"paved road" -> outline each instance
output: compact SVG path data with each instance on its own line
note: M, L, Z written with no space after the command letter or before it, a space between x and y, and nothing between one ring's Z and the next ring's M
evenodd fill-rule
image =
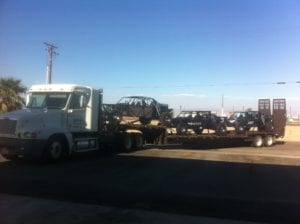
M162 149L148 149L127 154L92 154L81 156L76 156L62 163L56 164L45 164L25 162L14 163L0 158L0 193L22 195L39 198L49 198L59 200L91 204L115 206L126 208L134 208L200 216L208 216L241 220L284 222L297 222L300 218L300 143L288 143L269 148L256 149L247 147L238 148L201 149L196 150L191 147L183 149L169 146Z

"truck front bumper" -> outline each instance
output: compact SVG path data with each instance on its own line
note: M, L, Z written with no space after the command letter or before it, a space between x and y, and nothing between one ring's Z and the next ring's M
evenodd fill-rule
M41 158L46 142L46 140L19 139L11 138L0 137L0 152L3 156L7 156L20 155L29 158L37 159Z

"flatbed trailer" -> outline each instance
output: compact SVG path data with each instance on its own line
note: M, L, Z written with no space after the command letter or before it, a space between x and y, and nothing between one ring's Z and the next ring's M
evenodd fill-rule
M273 131L262 131L258 128L252 128L248 131L241 133L234 131L228 131L225 133L220 134L212 133L206 133L198 134L192 133L184 135L176 134L172 134L172 130L164 135L164 143L169 144L183 144L188 145L207 146L211 147L216 146L227 145L231 146L236 142L249 142L252 146L256 147L260 147L264 146L268 147L272 146L276 143L276 139L283 138L285 134L286 116L286 103L285 99L273 99L273 106L271 112L271 103L269 99L259 99L258 104L258 111L264 115L272 117Z
M219 135L214 133L206 133L198 135L194 134L182 135L167 134L165 137L165 144L181 144L188 145L211 146L215 146L230 145L236 142L249 142L252 146L256 147L260 147L264 146L268 147L273 146L276 142L276 135L274 132L254 131L248 131L242 134L239 134L234 131L229 131L228 133L223 135Z

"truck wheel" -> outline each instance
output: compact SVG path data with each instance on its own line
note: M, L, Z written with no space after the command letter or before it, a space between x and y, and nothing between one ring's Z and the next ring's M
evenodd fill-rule
M164 125L168 127L170 126L172 122L172 118L171 114L167 113L163 113L160 118L160 122Z
M245 131L246 131L244 126L240 125L239 124L236 128L236 133L241 134L245 133Z
M225 125L219 125L216 129L216 133L220 135L226 135L227 133L227 129Z
M49 139L47 145L46 144L45 155L46 159L50 160L51 161L58 161L65 157L66 153L66 147L65 143L62 138L58 136L54 136Z
M16 155L5 155L1 154L2 157L8 160L15 161L19 159L20 158Z
M272 122L266 122L265 127L264 127L266 132L272 132L274 129Z
M127 133L123 136L122 147L125 152L127 152L131 151L131 150L133 147L132 135L128 133Z
M141 149L142 149L143 145L143 138L142 134L135 134L134 137L133 148L138 150Z
M203 130L203 126L197 126L193 129L196 134L202 134Z
M273 146L274 142L274 140L273 136L269 135L267 135L264 139L264 145L268 147L269 147Z
M188 125L184 123L179 123L176 128L176 130L177 134L182 135L183 134L187 134L188 130Z
M261 147L263 144L263 140L262 136L258 135L254 137L252 144L254 147Z

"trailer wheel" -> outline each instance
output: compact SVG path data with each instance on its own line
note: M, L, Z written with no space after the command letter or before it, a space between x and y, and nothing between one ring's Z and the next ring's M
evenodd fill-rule
M138 150L141 149L142 149L144 141L143 142L143 138L142 134L135 134L134 137L133 148Z
M177 134L183 135L181 134L187 134L188 130L188 125L184 123L179 123L176 128L176 130Z
M129 152L133 147L132 135L128 133L127 133L123 136L122 143L122 148L125 152Z
M252 144L254 147L261 147L263 144L263 140L262 136L258 135L254 137Z
M269 135L267 135L264 139L264 145L268 147L269 147L273 146L274 142L274 140L273 136Z
M54 161L58 161L65 157L66 155L66 145L62 137L58 136L52 136L54 137L50 137L46 146L44 155L46 158L47 159L54 162Z

